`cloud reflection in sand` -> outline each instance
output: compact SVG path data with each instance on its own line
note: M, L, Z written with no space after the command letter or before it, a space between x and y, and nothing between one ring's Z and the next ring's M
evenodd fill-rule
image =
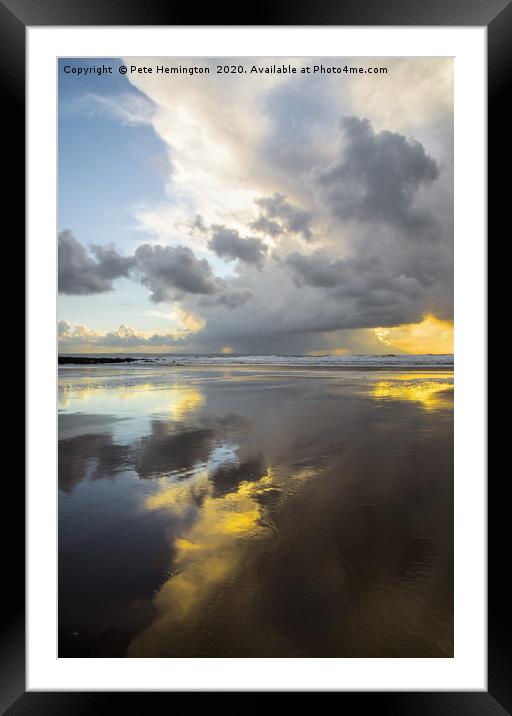
M263 469L255 459L230 470L240 476L247 476L247 470L260 469L250 474L252 479L242 481L228 492L218 491L214 478L224 471L221 466L216 473L200 472L185 485L179 484L164 488L157 494L148 498L145 504L148 510L168 510L176 516L182 515L195 504L195 522L174 541L173 548L173 572L154 598L158 616L148 629L134 640L128 652L129 656L145 656L156 653L163 653L172 644L173 632L178 625L181 629L196 620L199 612L210 599L213 591L221 589L243 560L249 542L264 537L272 532L271 517L265 504L267 495L282 497L279 475L270 467ZM286 476L296 484L315 474L310 470L302 470L296 475Z
M145 382L139 382L132 385L100 382L96 383L89 380L60 381L58 399L60 408L70 409L75 406L81 408L82 403L87 403L88 410L101 412L113 412L115 408L120 409L122 403L131 403L122 409L132 413L146 411L153 413L157 412L167 414L171 420L180 421L191 415L204 404L205 398L199 387L192 385L183 385L178 382L174 382L164 387L160 383Z

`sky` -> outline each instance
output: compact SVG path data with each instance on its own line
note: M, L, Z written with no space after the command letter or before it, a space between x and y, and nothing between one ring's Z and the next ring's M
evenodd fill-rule
M232 65L233 59L136 58L59 60L59 206L58 213L59 299L59 351L68 352L250 353L254 354L449 353L453 352L453 66L450 58L236 58L246 73L216 73L217 65ZM312 72L314 65L340 70L344 67L387 67L387 73ZM209 68L210 73L155 73L157 68ZM294 66L296 73L250 72L275 66ZM119 73L120 65L154 70ZM86 68L109 66L112 73L85 72Z

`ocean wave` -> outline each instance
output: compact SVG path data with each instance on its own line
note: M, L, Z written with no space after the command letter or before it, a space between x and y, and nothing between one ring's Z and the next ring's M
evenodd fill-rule
M396 354L378 355L345 355L341 356L328 354L319 356L248 355L179 355L143 354L111 354L107 356L96 355L78 356L59 356L59 364L87 365L92 364L119 364L136 365L147 364L167 366L272 366L370 368L420 368L424 367L453 368L454 358L452 354L444 354L400 355Z

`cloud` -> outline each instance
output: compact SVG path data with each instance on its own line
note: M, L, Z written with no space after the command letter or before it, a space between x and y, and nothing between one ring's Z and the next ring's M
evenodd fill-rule
M214 277L210 264L206 259L198 259L192 250L185 246L166 246L143 244L135 250L135 264L141 283L150 289L150 300L155 303L175 300L177 293L182 292L196 294L214 294L223 286L220 280Z
M189 222L189 226L192 233L198 233L203 234L207 233L208 229L204 221L203 217L199 214L197 214L192 222Z
M393 292L415 299L422 294L423 288L417 279L402 275L394 276L383 264L378 258L364 257L357 256L339 260L331 260L326 252L320 249L309 255L304 255L297 253L290 254L284 259L283 264L291 269L295 281L298 286L306 285L319 288L336 289L332 292L333 296L339 298L351 296L360 298L367 305L372 304L372 296L376 298L376 303L381 303L384 295Z
M421 58L370 62L391 67L388 75L347 83L334 76L259 78L249 84L239 76L179 78L163 83L154 76L130 76L128 80L151 100L151 125L166 147L170 162L163 195L153 201L150 197L133 207L137 228L153 239L124 260L134 261L127 274L147 287L152 302L170 302L197 317L199 329L187 339L186 351L211 352L230 345L236 352L275 353L303 353L325 349L388 350L372 329L390 330L393 326L415 324L428 314L451 319L453 269L452 60ZM109 256L98 247L92 247L78 263L85 275L76 278L74 290L110 290L114 279L102 277L98 264L116 274L116 250ZM346 337L361 331L361 343ZM121 319L140 325L125 312ZM96 104L94 111L112 111ZM336 63L353 64L344 57ZM217 60L207 61L213 70ZM164 59L169 66L179 61Z
M343 141L341 150L328 167L315 169L312 174L317 190L335 216L344 219L354 219L359 221L382 222L401 227L421 224L426 218L423 212L413 206L414 195L422 185L428 185L439 177L439 168L434 159L427 154L422 144L395 132L383 131L376 134L368 120L355 117L345 117L340 122Z
M260 215L258 218L250 223L250 228L257 232L265 234L272 237L275 237L283 233L283 227L277 222L270 219L266 216Z
M395 251L399 252L399 243L385 260L376 255L360 253L341 259L332 258L326 251L320 249L307 256L296 252L285 257L279 265L290 273L296 286L315 290L316 294L309 296L310 309L301 311L302 321L294 326L304 330L313 330L312 311L317 311L318 317L316 324L317 329L323 331L364 328L376 326L391 326L420 321L430 309L432 297L429 288L416 277L403 272Z
M311 227L313 216L311 212L291 204L282 193L276 192L272 196L259 198L254 201L261 211L260 217L250 224L252 229L275 236L281 233L287 232L299 234L307 241L311 241L313 237Z
M262 267L268 250L266 244L260 239L252 237L242 238L237 231L220 225L212 225L213 232L212 236L207 245L216 255L228 261L236 260L237 259L246 263L254 265L260 268Z
M239 308L252 298L253 292L248 289L242 289L240 290L227 290L223 292L216 298L212 300L210 299L202 299L200 303L204 306L223 306L232 310Z
M65 108L72 112L78 112L91 117L98 116L104 116L129 126L145 124L151 124L155 111L155 106L143 93L128 92L110 96L102 94L88 93L74 98Z
M63 319L62 319L58 321L58 335L59 339L62 338L68 337L70 334L72 329L71 324L67 321Z
M291 270L297 285L308 285L317 287L330 288L340 284L347 274L346 267L346 262L338 260L334 261L329 258L325 251L321 250L320 249L308 256L295 252L287 256L284 262Z
M125 277L138 278L142 284L150 289L150 300L156 303L164 301L173 301L182 292L196 294L212 294L221 290L223 282L214 276L209 262L205 259L198 259L192 250L185 246L167 246L143 244L138 247L133 256L121 256L113 246L104 246L92 245L89 253L70 230L60 232L58 239L58 259L59 293L74 295L89 295L112 291L115 278Z
M73 325L66 320L62 319L58 321L58 337L59 345L65 345L71 347L88 344L96 343L100 337L100 334L81 324L77 324Z
M99 345L110 347L127 347L150 346L158 347L163 346L176 346L183 342L184 338L183 334L177 333L160 334L156 333L151 334L143 333L122 324L117 330L108 332L98 338Z
M92 246L91 251L93 258L87 252L83 245L76 239L70 229L58 233L58 284L60 293L72 295L88 295L107 292L113 290L113 280L122 277L128 277L133 264L133 258L121 256L112 246L108 247Z
M378 340L390 350L397 350L407 353L452 353L454 344L454 332L453 321L442 321L431 315L426 315L421 323L391 327L387 329L379 328L373 329Z
M113 349L174 347L181 346L187 339L190 331L177 331L165 334L145 332L141 332L122 324L118 329L104 333L95 331L81 324L73 325L65 320L58 320L58 332L59 350L74 349L81 347L88 347Z
M350 94L352 113L356 115L370 117L374 126L381 128L393 127L405 134L413 134L416 138L429 136L431 141L445 121L451 122L453 114L453 62L444 58L417 58L387 58L385 63L389 70L387 75L377 74L365 75L364 82L350 82ZM450 134L445 128L444 134L448 139ZM390 102L390 92L394 94Z

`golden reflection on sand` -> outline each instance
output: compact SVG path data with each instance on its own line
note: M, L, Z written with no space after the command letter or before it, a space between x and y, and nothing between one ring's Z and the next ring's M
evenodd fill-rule
M173 420L179 422L205 404L205 397L201 390L193 386L185 386L178 384L173 384L166 392L166 397L169 401L169 409L170 415Z
M174 383L164 388L160 385L148 382L133 385L111 386L74 383L68 384L64 383L59 386L58 400L60 408L69 408L73 402L89 402L92 409L96 408L107 411L110 409L115 410L115 402L129 403L133 412L138 414L142 411L167 413L173 421L180 422L205 404L205 398L203 393L197 386Z
M389 400L412 401L420 403L423 408L430 410L449 409L453 408L453 383L451 378L437 378L427 374L416 374L404 376L394 376L389 379L376 381L370 391L370 395L378 400Z
M158 615L151 625L133 641L127 655L136 657L161 653L172 640L173 630L197 623L198 613L212 595L212 591L220 588L235 572L243 557L244 549L249 541L266 535L270 528L265 522L265 510L258 498L268 491L278 489L277 476L270 466L258 481L241 483L234 491L219 496L215 496L207 471L200 472L188 486L173 485L146 499L145 506L147 510L164 509L170 510L176 515L181 515L202 495L197 521L173 542L173 571L169 579L159 590L154 601ZM293 475L293 481L305 479L315 474L312 470L304 469Z
M150 511L164 509L171 511L175 516L179 516L185 512L190 506L195 498L199 499L201 494L208 488L208 470L202 470L187 482L175 484L171 486L162 489L145 499L144 508Z

